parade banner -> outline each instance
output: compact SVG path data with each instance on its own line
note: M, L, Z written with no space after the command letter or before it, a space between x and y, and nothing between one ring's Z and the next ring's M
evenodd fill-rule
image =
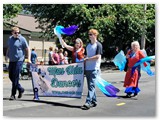
M55 65L49 66L39 65L35 67L37 68L32 68L32 76L33 90L38 93L38 96L52 96L67 97L71 97L80 98L82 94L83 89L84 77L84 63L73 63L75 64L61 65Z

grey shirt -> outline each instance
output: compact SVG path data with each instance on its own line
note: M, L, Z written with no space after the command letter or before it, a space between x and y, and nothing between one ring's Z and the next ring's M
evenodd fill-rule
M101 43L97 41L97 42L93 44L89 43L86 48L87 56L87 57L91 57L96 55L102 55L103 51L102 50L102 44ZM100 56L98 60L90 60L86 61L85 71L86 70L100 70L101 58L101 56Z

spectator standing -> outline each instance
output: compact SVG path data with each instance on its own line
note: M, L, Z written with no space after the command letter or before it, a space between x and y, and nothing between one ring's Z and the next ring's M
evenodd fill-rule
M66 50L64 53L64 64L69 64L68 61L68 52Z
M59 53L60 65L63 65L64 64L64 60L63 49L61 47L59 50Z
M60 60L58 52L58 48L56 47L54 52L52 56L53 65L59 65L60 64Z
M115 51L115 57L119 52L119 48L120 47L116 46Z
M51 65L53 65L52 57L53 55L53 47L49 47L49 55L48 53L49 60L48 64Z
M34 64L36 64L37 61L38 63L37 54L35 51L35 48L32 48L31 55L31 62Z

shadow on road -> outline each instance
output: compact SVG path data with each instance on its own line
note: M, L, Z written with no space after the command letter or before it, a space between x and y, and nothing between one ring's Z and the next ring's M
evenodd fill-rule
M9 98L3 98L3 100L9 100Z
M65 104L63 103L53 102L41 100L29 100L21 99L18 101L25 101L29 102L42 103L51 105L56 106L66 107L73 108L81 108L81 106L73 105Z
M121 99L132 100L138 100L137 97L131 97L129 98L123 95L122 97L122 95L118 95L117 98L117 99Z

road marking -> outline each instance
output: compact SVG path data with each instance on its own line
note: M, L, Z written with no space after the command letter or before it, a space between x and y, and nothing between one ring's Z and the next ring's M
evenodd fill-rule
M123 102L121 103L116 104L117 106L121 106L127 104Z

